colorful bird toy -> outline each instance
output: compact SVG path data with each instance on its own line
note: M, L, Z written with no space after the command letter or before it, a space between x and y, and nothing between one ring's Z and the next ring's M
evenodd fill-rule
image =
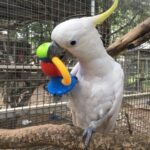
M52 95L63 96L61 95L66 94L72 90L75 86L77 82L77 78L69 73L68 69L66 67L62 61L57 57L55 56L59 56L62 57L62 52L58 50L51 51L51 48L52 44L48 42L42 44L37 48L36 53L37 57L41 60L41 68L43 72L45 75L50 77L50 80L47 85L47 91Z

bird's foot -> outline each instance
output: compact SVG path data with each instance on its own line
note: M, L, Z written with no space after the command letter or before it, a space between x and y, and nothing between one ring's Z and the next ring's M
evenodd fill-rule
M88 128L84 129L83 136L83 141L85 146L85 150L86 150L90 142L92 135L94 131L95 130L91 127L86 127Z

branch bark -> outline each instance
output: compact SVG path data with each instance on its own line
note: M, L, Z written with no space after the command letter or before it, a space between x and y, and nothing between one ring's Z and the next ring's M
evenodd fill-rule
M53 146L59 148L63 148L69 150L75 150L75 149L79 150L83 150L84 146L82 140L82 130L76 127L64 124L62 125L58 125L46 124L48 125L43 125L19 129L9 130L1 129L0 132L0 148L28 148L36 146ZM103 150L114 149L135 148L136 150L137 146L145 146L149 147L150 141L150 137L142 136L137 136L134 138L131 136L127 134L122 134L122 135L117 133L115 134L110 134L104 135L97 133L95 133L92 138L92 140L89 147L89 150L99 150L99 149ZM126 143L128 143L128 148L126 144Z
M129 43L127 48L130 49L137 47L146 42L150 39L150 32L147 33L143 36L130 43Z
M49 145L54 146L67 148L72 149L76 149L79 147L80 149L81 139L81 130L75 127L67 125L54 125L50 124L48 125L42 125L38 126L30 127L19 129L9 130L11 129L1 129L0 132L0 148L27 148L37 146L42 146ZM71 143L74 142L73 144ZM78 137L79 135L79 139Z
M150 38L149 39L150 27L150 17L143 22L137 26L121 38L115 42L107 48L108 53L112 56L118 55L121 52L128 48L131 48L131 46L135 47L138 46L146 41L148 41Z

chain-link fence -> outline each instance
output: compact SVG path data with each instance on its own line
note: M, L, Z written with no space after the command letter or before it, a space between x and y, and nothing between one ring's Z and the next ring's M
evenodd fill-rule
M107 9L112 4L112 0L35 0L0 0L0 128L17 128L34 125L44 124L49 122L54 123L60 123L68 121L71 121L71 115L69 110L67 107L67 100L70 98L69 95L65 96L60 102L56 103L54 102L52 97L44 90L45 85L49 79L42 74L38 61L35 55L35 51L38 45L44 42L51 41L51 37L50 37L52 29L59 23L69 18L94 15ZM125 74L125 86L123 106L117 121L117 127L122 130L127 129L131 132L136 132L150 134L150 129L149 125L150 121L150 53L150 44L147 40L147 42L136 48L128 50L118 56L116 59L123 66ZM104 24L98 27L104 43L106 47L148 17L150 14L149 10L150 4L149 0L125 0L120 2L118 9ZM72 67L74 63L73 59L67 58L68 66Z

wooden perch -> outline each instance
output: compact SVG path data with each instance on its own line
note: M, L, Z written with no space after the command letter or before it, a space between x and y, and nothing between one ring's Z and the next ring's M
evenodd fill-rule
M1 129L0 132L0 148L27 148L37 146L41 146L48 145L60 147L66 147L70 149L74 149L72 148L78 149L76 148L81 146L79 146L79 142L81 145L81 138L79 135L81 135L81 130L71 126L67 125L54 125L48 124L50 125L45 125L30 127L19 129L10 130L6 129ZM72 146L72 142L74 142L73 144Z
M147 33L143 36L130 43L129 43L127 48L130 49L134 48L141 45L143 43L147 42L150 38L150 32Z
M68 150L83 150L84 146L82 140L82 130L76 127L64 124L65 125L58 125L46 124L48 125L43 125L18 129L11 130L1 129L0 132L0 148L28 148L36 146L51 146L59 148L64 148ZM137 136L134 138L131 136L127 134L122 134L122 135L117 133L104 135L98 133L94 133L92 140L89 147L90 150L97 150L102 149L100 150L117 149L122 149L127 148L131 149L134 148L136 149L139 145L141 149L142 147L147 145L148 148L148 142L150 145L150 139L149 137Z
M121 38L114 43L110 45L107 49L108 53L112 56L118 55L121 52L127 48L134 48L149 40L150 38L150 17L136 27L129 32Z

